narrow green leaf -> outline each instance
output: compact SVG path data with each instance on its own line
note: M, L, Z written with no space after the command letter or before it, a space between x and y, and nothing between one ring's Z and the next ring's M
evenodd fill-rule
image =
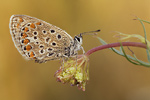
M140 18L137 18L140 22L142 25L144 31L144 35L145 39L147 39L146 30L144 25Z
M120 45L120 50L118 50L114 48L108 48L111 50L115 52L115 53L124 57L127 56L129 60L130 59L134 61L137 62L137 58L135 58L129 55L124 55L123 50L125 50L121 48L121 47ZM145 62L138 59L138 63L139 62L143 64L135 64L138 65L143 65L150 66L150 64ZM97 37L99 40L103 45L107 44L104 40L99 37Z
M97 37L99 40L103 45L107 44L102 38L98 37Z
M120 53L122 53L122 51L121 46L119 50L120 50Z
M148 63L144 63L142 62L138 59L137 58L135 54L133 54L134 57L139 64L147 67L150 67L150 64Z
M149 50L147 48L146 50L148 61L150 64L150 57Z
M139 19L142 21L146 23L150 24L150 22L145 20Z
M130 62L136 65L140 65L138 63L134 62L128 58L128 57L125 52L123 48L122 43L120 43L121 45L122 51L126 59Z
M108 48L113 51L117 54L125 57L122 51L121 47L120 46L120 51L114 48ZM103 45L107 44L104 40L99 37L97 37L99 40ZM136 59L129 55L127 55L129 58L136 61Z
M146 44L147 44L147 40L146 42L147 39L147 36L145 27L143 23L143 22L144 21L146 22L144 19L142 22L142 20L141 19L137 17L137 18L140 22L142 25L144 31L144 35ZM147 54L147 58L150 63L150 57L149 53L150 49L148 45L147 46L146 52ZM147 22L148 23L148 20Z

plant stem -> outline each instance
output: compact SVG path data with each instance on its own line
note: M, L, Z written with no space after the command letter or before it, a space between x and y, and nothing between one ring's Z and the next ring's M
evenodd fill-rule
M88 56L93 53L100 50L114 47L118 47L121 46L122 43L122 46L129 46L138 47L145 48L146 50L147 46L146 48L146 44L137 42L118 42L116 43L112 43L104 45L99 46L92 49L86 52L85 55Z

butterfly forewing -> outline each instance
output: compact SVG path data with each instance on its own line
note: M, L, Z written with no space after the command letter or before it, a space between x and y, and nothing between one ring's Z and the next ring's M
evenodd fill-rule
M73 41L72 37L63 30L53 25L39 19L32 17L24 15L13 15L10 20L10 32L15 45L19 52L26 58L30 59L34 59L38 62L41 63L49 60L58 59L64 56L65 54L65 49L69 47Z

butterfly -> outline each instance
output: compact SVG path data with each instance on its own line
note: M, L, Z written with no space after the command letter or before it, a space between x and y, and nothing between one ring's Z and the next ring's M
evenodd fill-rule
M38 63L43 63L47 61L60 59L63 58L68 58L74 56L78 54L78 51L82 49L84 53L84 50L82 46L82 34L77 35L73 38L66 32L58 27L39 19L25 15L12 15L10 19L9 27L10 29L10 33L15 46L21 55L25 57L27 59L31 59ZM97 32L101 30L98 30L94 32Z

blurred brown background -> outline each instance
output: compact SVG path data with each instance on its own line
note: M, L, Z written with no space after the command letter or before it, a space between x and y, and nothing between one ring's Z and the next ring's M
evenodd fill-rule
M58 69L60 65L59 61L50 61L46 63L42 64L38 64L33 61L26 61L19 53L15 47L10 35L9 30L9 20L11 15L16 14L24 14L36 17L50 23L55 25L67 31L73 37L81 32L89 31L94 30L101 29L101 31L98 35L109 43L116 42L119 40L112 37L116 34L111 31L118 31L129 34L138 34L143 35L143 30L141 24L137 21L133 20L135 15L143 19L150 21L150 0L0 0L0 31L1 29L0 38L0 100L67 100L150 100L150 69L142 66L136 66L130 63L124 58L117 55L108 49L97 52L90 56L90 80L86 87L86 92L77 89L77 87L72 87L68 84L64 84L58 83L54 77L54 72ZM83 46L86 51L96 46L101 45L98 40L90 36L84 36L84 42ZM131 48L136 52L138 57L147 62L145 50L137 48ZM148 23L146 27L148 32L149 33L150 31ZM133 39L133 41L139 41L138 39ZM150 36L148 33L148 37Z

